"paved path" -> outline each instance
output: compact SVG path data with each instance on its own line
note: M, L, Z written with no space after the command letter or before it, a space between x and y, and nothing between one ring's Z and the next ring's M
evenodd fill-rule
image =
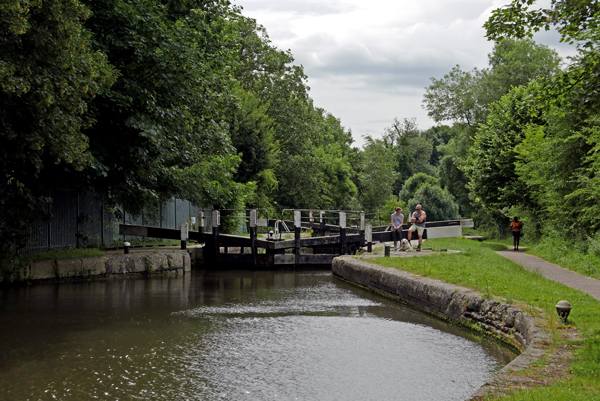
M512 260L526 269L533 272L539 272L545 277L551 280L562 283L570 287L577 289L590 295L600 301L600 280L588 277L571 271L554 264L548 262L535 256L523 253L519 251L515 252L511 248L504 251L498 251L495 253Z

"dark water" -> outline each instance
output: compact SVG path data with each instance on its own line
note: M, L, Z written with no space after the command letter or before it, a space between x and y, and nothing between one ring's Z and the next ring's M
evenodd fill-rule
M43 285L2 291L0 309L0 400L311 400L464 400L513 357L508 351L463 331L333 279L330 272L230 272L199 272L179 278L125 279L55 285Z

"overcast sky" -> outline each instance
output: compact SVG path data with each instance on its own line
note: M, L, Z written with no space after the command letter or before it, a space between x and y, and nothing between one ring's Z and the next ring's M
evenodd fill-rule
M243 15L251 17L265 27L273 44L283 50L290 49L297 63L303 65L315 106L323 108L340 119L343 126L352 130L356 146L362 146L364 134L379 137L386 126L390 126L396 116L399 120L415 117L419 128L425 129L435 125L422 106L422 98L431 77L440 78L458 63L463 70L487 67L487 57L494 45L485 39L483 25L493 9L509 3L509 0L409 0L234 0L235 4L243 6ZM573 54L567 46L559 46L557 35L545 33L535 38L538 42L546 44L558 50L561 55Z

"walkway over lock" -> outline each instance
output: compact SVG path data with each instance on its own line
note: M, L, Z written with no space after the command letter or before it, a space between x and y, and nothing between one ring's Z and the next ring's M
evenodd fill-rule
M181 240L184 250L188 241L204 244L203 253L205 263L243 267L272 267L292 265L331 265L333 258L346 254L352 254L365 247L370 253L373 243L389 242L393 240L389 225L373 226L374 215L384 215L385 219L389 220L391 213L366 214L361 211L317 210L298 209L282 211L283 216L293 216L292 220L279 220L269 219L265 210L251 209L247 210L213 210L210 217L212 231L205 230L209 218L199 211L197 224L193 218L191 230L188 223L182 223L180 230L146 226L120 224L118 233L123 235L176 240ZM448 221L427 222L423 238L442 238L462 236L462 227L473 227L473 220L452 220ZM219 233L224 225L238 230L247 224L249 236ZM409 223L402 226L403 238L407 238ZM268 233L258 234L259 227L267 227ZM413 232L413 240L418 237ZM304 235L301 230L307 231Z

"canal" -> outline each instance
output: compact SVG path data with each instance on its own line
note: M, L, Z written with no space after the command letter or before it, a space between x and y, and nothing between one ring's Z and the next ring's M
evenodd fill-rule
M229 271L220 272L195 271L185 276L119 279L88 282L53 284L0 290L0 400L11 400L373 400L464 400L515 356L504 348L471 333L334 279L330 271L276 272Z

